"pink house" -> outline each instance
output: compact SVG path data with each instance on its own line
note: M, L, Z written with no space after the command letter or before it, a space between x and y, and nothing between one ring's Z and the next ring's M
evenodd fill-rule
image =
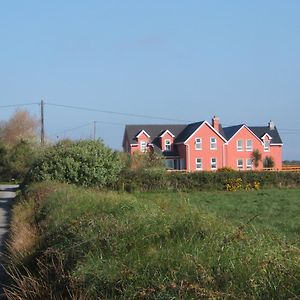
M132 154L136 151L142 153L148 151L152 151L162 154L166 159L166 164L169 169L185 170L189 172L194 171L213 171L225 167L229 167L238 170L251 170L255 169L251 156L254 150L258 150L262 154L262 159L259 163L257 170L263 169L263 163L266 157L271 157L275 164L274 169L278 170L282 170L282 142L277 129L271 120L267 126L259 126L251 127L244 124L227 127L222 127L217 117L214 117L211 123L204 121L193 123L186 125L175 124L151 125L126 125L123 140L123 148L125 152Z

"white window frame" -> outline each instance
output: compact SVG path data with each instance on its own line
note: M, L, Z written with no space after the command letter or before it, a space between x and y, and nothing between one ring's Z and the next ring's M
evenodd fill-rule
M165 139L165 151L171 151L171 140L169 139Z
M210 150L217 150L217 138L215 137L211 137L210 140ZM214 139L214 143L213 141Z
M217 168L217 158L213 157L212 159L211 157L211 170L216 170ZM215 160L215 162L212 161ZM213 166L214 164L214 168Z
M202 150L202 138L195 138L195 150Z
M269 152L270 150L270 140L264 140L264 150L265 152ZM267 145L269 146L266 146Z
M141 152L144 152L142 153L146 152L147 148L147 142L145 141L141 141L140 144L140 148Z
M247 158L246 161L246 169L248 170L252 170L253 168L253 162L251 158ZM250 161L250 165L249 163Z
M237 169L240 170L244 170L244 160L242 158L238 158L240 159L237 159ZM242 164L239 164L240 161Z
M246 151L252 151L253 149L253 141L251 139L247 139L246 142ZM250 145L248 145L248 142L250 142Z
M237 151L243 151L243 141L244 140L240 139L236 141L236 146L237 148L236 147ZM238 144L241 143L241 145Z
M203 158L196 158L195 161L196 166L196 170L203 170L202 159ZM197 166L200 165L200 167Z

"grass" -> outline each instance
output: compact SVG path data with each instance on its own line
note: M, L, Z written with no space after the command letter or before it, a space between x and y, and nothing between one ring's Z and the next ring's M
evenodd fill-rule
M11 242L11 254L19 259L13 261L10 270L15 286L7 291L8 299L46 299L51 294L52 299L251 299L283 299L300 297L300 250L293 242L296 236L292 234L285 239L285 230L277 230L276 221L270 222L277 212L282 223L297 212L297 194L300 190L269 190L254 192L220 193L150 193L130 194L110 192L97 192L65 185L53 185L50 189L48 182L30 187L25 202L20 202L14 209L14 217L13 226L19 222L20 215L23 225L33 226L38 232L38 239L35 235L34 243L28 243L28 248L13 246L18 244L16 240L25 238L16 231ZM285 197L289 198L291 207L284 212L280 208ZM273 197L275 204L269 209ZM292 228L291 220L286 231Z
M299 246L300 238L300 189L265 189L263 190L246 192L242 191L232 192L203 192L181 193L145 193L138 195L145 201L163 197L169 200L186 199L190 204L194 205L198 208L206 210L218 216L223 218L236 225L242 224L251 219L250 225L256 229L263 230L269 230L281 236L280 239L285 239L290 243L297 243Z

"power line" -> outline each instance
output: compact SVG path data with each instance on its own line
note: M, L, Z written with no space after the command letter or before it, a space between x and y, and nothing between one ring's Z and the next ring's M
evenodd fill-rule
M94 121L92 122L86 123L78 126L61 131L56 133L50 134L52 136L59 136L61 134L69 132L86 127L95 123L114 125L123 126L127 125L124 123L111 122L101 121Z
M62 134L72 131L86 127L92 124L93 124L93 122L89 122L79 126L67 129L56 133L50 135L56 136L60 136L58 135Z
M77 106L65 105L61 104L51 103L46 102L47 105L61 107L74 109L88 111L105 113L110 114L126 116L142 118L155 119L165 120L168 121L187 122L192 122L192 121L180 119L166 118L158 116L145 115L141 114L125 113L113 111L96 109L94 108L90 108Z
M41 103L35 102L31 103L27 103L17 104L6 105L0 106L0 108L5 108L18 107L27 106L34 105L38 105Z
M119 112L115 111L96 109L97 108L92 108L77 106L67 105L54 103L44 102L44 104L51 106L61 107L65 108L81 110L93 112L98 112L102 113L118 115L134 117L152 119L171 121L182 122L193 122L189 120L178 119L172 118L167 118L159 116L147 115L142 114L126 113ZM0 108L6 108L19 107L37 105L41 105L41 103L39 102L32 102L30 103L24 103L4 105L1 105ZM283 134L298 134L299 131L300 133L300 128L278 128L279 132ZM114 125L127 125L124 123L118 123L102 121L94 121L97 123L109 124ZM63 131L61 132L67 132L78 129L82 127L87 126L87 124L85 124L85 125L73 128ZM226 126L228 124L222 124ZM90 124L92 123L87 123Z
M300 129L290 129L284 128L286 129L281 128L280 130L279 128L279 131L284 132L284 131L291 132L300 132Z
M125 123L119 123L115 122L103 121L96 121L94 122L104 124L116 125L123 126L127 124Z

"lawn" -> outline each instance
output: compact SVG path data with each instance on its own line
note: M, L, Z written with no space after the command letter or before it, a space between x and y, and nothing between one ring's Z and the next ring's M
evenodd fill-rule
M236 225L245 224L254 228L262 231L266 230L275 232L290 243L300 243L300 189L266 189L257 191L219 192L164 193L144 193L137 196L146 200L164 199L173 200L184 199L199 208L211 212L217 216L224 218L228 221Z

